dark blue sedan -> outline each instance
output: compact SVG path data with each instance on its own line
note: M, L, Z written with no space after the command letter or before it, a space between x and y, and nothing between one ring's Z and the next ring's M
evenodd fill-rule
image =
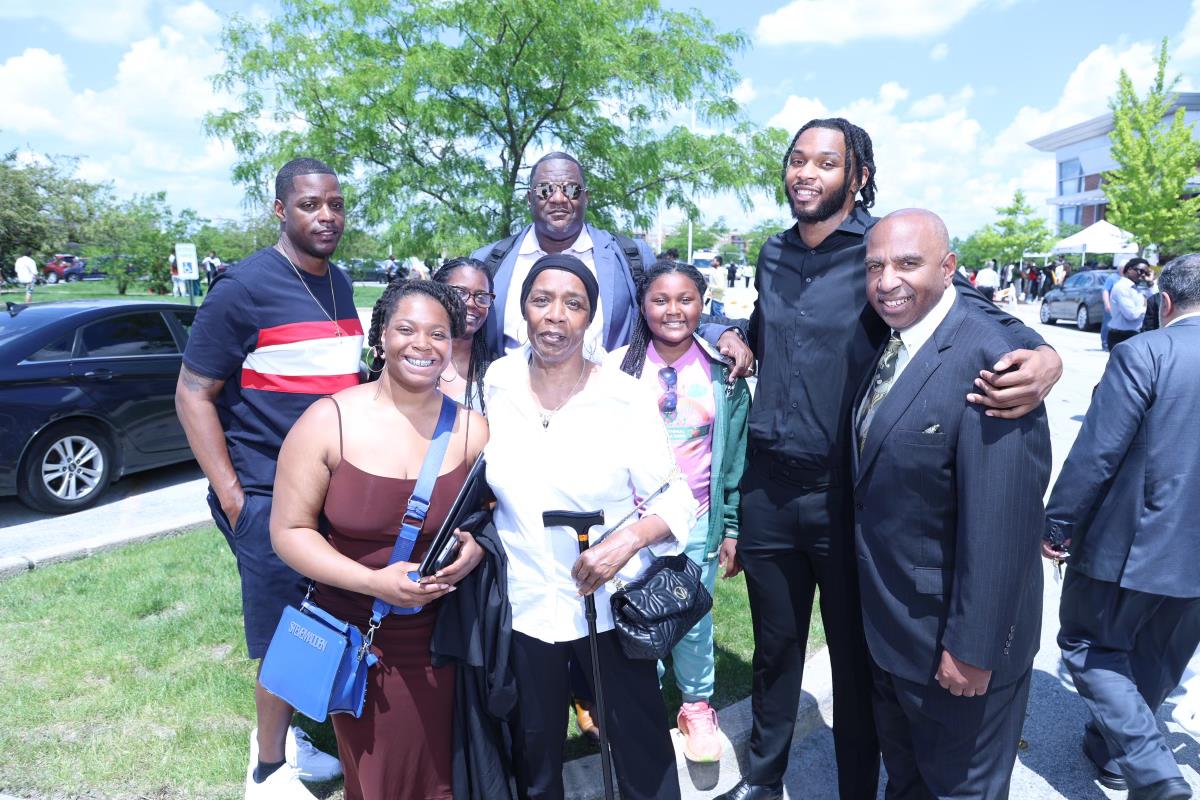
M94 300L9 305L0 311L0 495L17 495L25 504L44 512L61 513L82 509L96 502L110 483L129 473L192 459L192 454L174 408L175 385L195 308L168 303Z

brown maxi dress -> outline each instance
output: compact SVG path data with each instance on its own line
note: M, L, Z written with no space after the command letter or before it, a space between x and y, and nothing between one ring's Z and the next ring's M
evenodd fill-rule
M359 719L343 713L331 716L345 775L345 800L451 800L452 719L455 675L453 666L432 667L429 646L437 611L437 601L415 615L388 615L374 636L375 651L380 660L370 671L363 714ZM385 477L363 472L343 457L331 476L324 506L331 545L339 552L371 568L382 568L388 563L415 480ZM469 466L465 462L437 479L428 514L409 560L419 563L466 478ZM374 598L318 583L313 597L319 606L338 617L349 621L365 632Z

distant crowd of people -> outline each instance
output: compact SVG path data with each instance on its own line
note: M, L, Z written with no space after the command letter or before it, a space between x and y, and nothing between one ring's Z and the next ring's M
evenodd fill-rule
M339 178L319 159L296 159L280 168L274 188L280 240L216 276L191 328L175 401L193 450L211 485L207 501L238 562L248 656L263 658L283 609L308 597L330 615L364 629L375 602L420 613L390 614L371 630L374 655L362 715L334 715L338 757L319 752L292 722L293 708L258 684L245 787L246 798L311 798L302 781L344 776L346 798L563 798L563 744L572 697L608 732L620 796L632 800L681 796L664 695L665 664L626 653L610 599L664 557L686 555L711 594L718 578L745 574L753 632L752 733L741 779L724 800L781 799L802 681L810 615L817 594L833 672L834 764L841 798L876 798L882 756L889 798L1006 798L1025 716L1042 617L1042 556L1067 564L1059 645L1092 719L1082 738L1102 780L1125 782L1134 798L1190 797L1152 716L1200 640L1200 583L1194 575L1197 455L1185 432L1200 403L1200 255L1174 260L1160 276L1162 331L1119 344L1046 511L1041 503L1052 472L1045 398L1062 374L1062 359L1038 334L993 304L994 291L1028 276L989 265L973 285L960 271L943 221L929 209L871 216L877 190L873 146L867 131L841 118L808 121L783 152L781 175L795 224L765 242L752 277L758 294L749 320L725 319L708 278L693 266L587 223L588 188L584 167L569 153L549 153L530 168L527 223L518 233L446 262L429 278L390 281L362 329L347 276L329 266L346 222ZM675 644L669 664L683 701L675 717L688 761L721 759L711 613ZM481 454L491 501L457 531L458 554L450 565L419 579L414 572ZM389 560L428 451L450 437L410 558ZM600 510L615 530L583 549L571 528L546 526L544 512ZM1125 312L1125 286L1114 286L1114 318Z

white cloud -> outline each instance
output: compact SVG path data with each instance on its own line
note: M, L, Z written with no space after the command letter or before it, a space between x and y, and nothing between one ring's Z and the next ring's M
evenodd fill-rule
M100 2L93 0L52 0L48 2L31 2L27 0L0 0L0 19L44 19L60 27L71 37L87 42L119 44L146 33L151 29L150 20L151 0L107 0Z
M1174 39L1177 46L1174 56L1178 61L1195 61L1200 60L1200 0L1193 0L1191 15L1181 35Z
M949 53L949 47L947 43L943 42L939 42L930 50L929 57L931 61L938 62L945 60Z
M866 129L873 139L880 186L876 214L907 206L929 207L944 217L953 235L965 236L994 218L994 209L1007 203L1016 189L1024 190L1033 205L1050 218L1050 208L1044 203L1054 190L1054 158L1027 146L1029 140L1105 113L1120 70L1126 70L1138 91L1145 91L1153 77L1158 49L1157 40L1097 45L1068 75L1055 102L1047 107L1023 106L997 131L986 131L970 110L978 92L969 85L950 95L932 94L908 100L907 88L893 82L882 84L875 94L830 109L819 97L789 95L768 124L793 131L813 117L843 116ZM1181 43L1172 55L1170 71L1184 76L1178 88L1193 91L1200 68L1200 30L1200 0L1193 0L1193 12L1182 35L1171 40ZM770 217L780 211L772 199L749 215L733 216L735 220Z
M760 18L754 38L761 44L772 45L798 43L830 44L837 45L857 40L886 38L893 39L906 39L937 35L949 30L976 8L985 0L890 0L886 3L875 0L793 0L781 8Z
M174 207L192 207L210 215L227 216L236 214L242 192L229 180L235 153L230 145L209 139L203 131L203 115L227 104L228 99L213 90L209 77L224 66L217 39L221 29L220 17L200 0L163 9L159 28L129 43L108 85L78 91L63 56L32 47L0 64L0 130L21 135L32 149L81 154L79 176L96 181L112 181L119 195L167 190Z
M750 78L745 78L733 89L730 96L734 100L741 105L745 105L757 98L758 94Z
M918 118L930 118L945 114L948 110L965 108L974 97L974 89L968 85L952 96L947 97L939 93L931 94L916 100L912 103L908 110L909 115Z

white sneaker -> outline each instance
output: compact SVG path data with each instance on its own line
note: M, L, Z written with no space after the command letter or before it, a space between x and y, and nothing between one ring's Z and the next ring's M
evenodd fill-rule
M255 783L253 775L255 766L253 762L248 771L245 786L245 800L318 800L302 783L295 768L286 763L261 783Z
M312 782L319 782L332 780L341 776L343 771L338 758L316 748L305 731L295 726L289 726L285 743L285 764L295 769L300 780ZM258 756L257 728L250 733L250 768L257 766Z

